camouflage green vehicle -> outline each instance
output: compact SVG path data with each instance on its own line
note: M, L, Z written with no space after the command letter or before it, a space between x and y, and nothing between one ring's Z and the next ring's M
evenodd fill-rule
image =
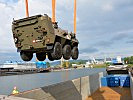
M71 57L75 60L78 59L78 53L79 55L78 46L79 43L74 33L69 33L66 31L58 27L57 23L52 23L51 19L48 15L44 14L45 15L40 15L32 16L30 17L17 20L14 20L12 24L12 30L15 44L17 48L17 49L20 53L21 58L25 61L29 61L33 58L33 54L36 53L36 56L39 61L43 61L46 59L46 55L48 55L49 60L54 61L52 60L57 60L61 59L62 55L65 60L69 60Z

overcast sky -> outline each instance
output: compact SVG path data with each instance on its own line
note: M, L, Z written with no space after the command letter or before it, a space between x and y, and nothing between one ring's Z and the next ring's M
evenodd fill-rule
M106 57L111 56L111 57L119 55L122 56L128 56L133 55L133 4L133 0L77 0L77 38L79 39L80 59L87 59L91 57ZM24 0L0 0L0 62L3 62L7 60L21 60L18 53L16 51L13 40L11 28L11 25L13 18L17 19L26 17L25 16L25 5ZM66 30L67 28L70 32L73 31L73 1L75 0L56 0L57 2L56 18L58 22L60 27ZM38 14L42 14L46 13L47 14L51 17L51 0L29 0L29 10L30 16Z

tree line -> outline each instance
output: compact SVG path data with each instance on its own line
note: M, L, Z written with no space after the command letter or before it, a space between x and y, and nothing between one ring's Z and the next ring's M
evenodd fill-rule
M129 57L125 57L124 60L125 64L133 64L133 56Z

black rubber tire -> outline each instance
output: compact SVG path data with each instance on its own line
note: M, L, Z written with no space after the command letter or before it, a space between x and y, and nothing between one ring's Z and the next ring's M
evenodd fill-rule
M21 50L20 55L23 61L30 61L33 57L33 53L29 52L26 52L22 51Z
M50 61L54 61L54 59L51 54L51 53L48 54L48 58Z
M61 59L62 55L62 47L60 43L58 42L56 42L54 46L54 48L52 54L51 53L52 59L53 57L56 61L57 60Z
M42 53L44 52L40 53L36 53L36 56L39 61L44 61L46 58L46 53Z
M69 60L71 56L71 46L69 45L65 45L63 49L63 57L65 60Z
M73 47L72 52L72 58L73 60L77 60L79 55L79 51L77 47Z

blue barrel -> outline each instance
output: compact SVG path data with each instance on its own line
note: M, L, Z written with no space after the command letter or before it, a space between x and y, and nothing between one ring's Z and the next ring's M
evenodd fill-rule
M101 86L107 87L108 85L108 77L102 77L101 80Z
M123 87L130 87L130 76L128 75L121 75L120 78L120 86Z
M130 76L128 75L109 75L105 77L102 77L101 80L101 85L103 86L116 87L120 86L123 87L130 87Z
M106 77L108 77L108 86L112 87L116 87L120 86L120 83L119 76L110 75Z

